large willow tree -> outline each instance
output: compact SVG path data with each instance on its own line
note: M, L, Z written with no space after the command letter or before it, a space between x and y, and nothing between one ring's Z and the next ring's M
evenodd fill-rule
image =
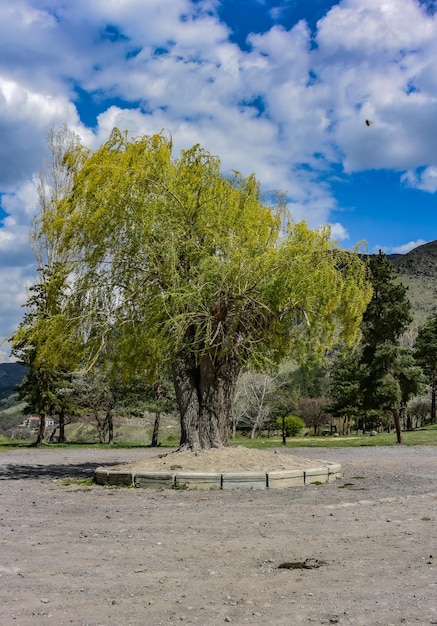
M244 364L258 365L276 363L288 355L298 358L322 353L336 342L355 342L362 314L371 295L364 267L356 254L342 251L331 242L329 228L311 232L304 223L292 225L287 218L283 195L264 197L255 176L245 178L235 172L222 174L219 160L197 145L173 158L171 141L162 135L144 136L132 139L115 128L106 144L93 153L80 146L66 152L64 163L74 177L71 192L59 201L54 211L42 213L37 236L55 240L68 258L68 290L64 289L63 327L83 365L109 356L123 368L147 366L148 372L167 363L172 374L181 421L181 447L195 451L225 445L237 377ZM60 341L58 316L52 354L67 342Z

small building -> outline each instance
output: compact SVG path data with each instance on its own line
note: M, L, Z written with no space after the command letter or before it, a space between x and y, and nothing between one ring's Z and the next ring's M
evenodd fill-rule
M36 416L30 416L30 417L23 421L21 425L23 427L31 429L37 429L39 426L40 421L40 417ZM53 428L55 425L55 421L53 418L47 417L46 420L46 428Z

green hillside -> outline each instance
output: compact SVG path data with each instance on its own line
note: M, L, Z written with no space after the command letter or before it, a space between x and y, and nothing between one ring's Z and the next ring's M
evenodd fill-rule
M423 324L429 315L434 314L437 310L437 240L418 247L404 255L392 255L388 257L392 263L400 281L408 288L408 296L412 304L414 317L414 321L411 330L413 331Z
M4 363L0 365L0 401L7 398L15 392L17 386L22 380L26 372L26 368L16 363Z

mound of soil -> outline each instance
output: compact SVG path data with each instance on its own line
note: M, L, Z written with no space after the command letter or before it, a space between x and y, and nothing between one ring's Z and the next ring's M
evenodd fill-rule
M120 470L131 470L135 473L143 471L170 471L177 470L183 472L189 471L206 473L212 472L277 471L281 470L308 469L315 466L315 461L276 450L265 450L251 449L240 446L229 447L207 450L194 454L188 451L176 451L142 459L138 461L122 464L110 468Z

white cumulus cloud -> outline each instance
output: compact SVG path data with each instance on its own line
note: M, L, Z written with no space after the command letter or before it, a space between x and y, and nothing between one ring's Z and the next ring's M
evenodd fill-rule
M415 172L411 171L406 172L402 177L402 181L408 186L427 192L434 193L437 191L437 166L430 166L421 171L417 170Z
M267 189L286 191L293 220L305 219L312 228L331 222L334 237L348 245L348 229L337 219L341 209L329 183L336 176L373 169L395 170L402 184L433 194L437 188L437 18L418 0L340 0L318 23L313 33L304 20L288 29L278 24L263 33L251 33L243 51L231 37L230 27L219 19L220 0L78 0L62 3L55 0L0 0L0 187L2 211L7 214L0 232L0 283L5 302L13 303L6 314L0 301L0 318L18 322L22 312L15 305L24 292L31 256L27 233L36 205L34 180L44 161L46 132L66 121L92 149L105 140L114 126L136 133L170 132L176 152L197 142L222 158L223 169L236 168L244 174L255 172ZM81 96L85 94L98 107L96 120L81 121ZM286 4L280 2L271 14L278 21L286 11ZM20 288L1 278L13 269Z

